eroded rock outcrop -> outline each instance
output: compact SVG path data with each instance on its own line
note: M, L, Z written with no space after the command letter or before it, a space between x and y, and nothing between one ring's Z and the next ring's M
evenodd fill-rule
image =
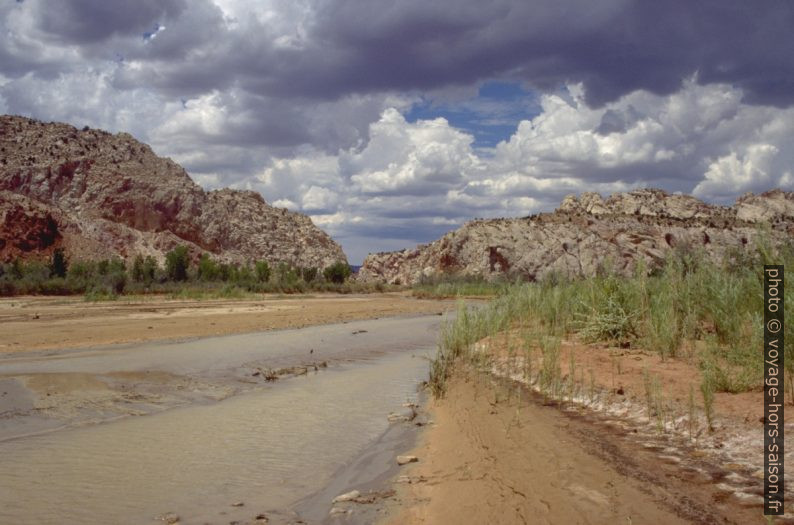
M346 258L339 245L304 215L268 205L258 193L226 189L207 192L193 182L183 168L169 159L156 156L151 148L125 133L114 134L87 128L79 130L67 124L42 122L15 116L0 116L0 261L19 256L45 256L57 247L63 247L70 258L104 258L115 255L127 258L139 254L163 258L167 251L180 244L188 245L194 257L206 252L226 261L244 262L255 260L282 261L305 267L323 267Z
M359 273L359 279L393 283L412 284L422 279L450 275L477 276L489 279L507 275L528 280L541 280L554 271L569 276L590 276L606 265L623 274L631 273L640 259L650 266L662 263L671 249L703 247L706 254L716 259L723 257L728 250L752 247L761 223L768 223L770 241L777 243L790 241L794 232L794 194L776 190L757 195L748 194L738 199L733 207L710 205L688 195L670 195L661 190L644 189L613 195L606 199L595 193L567 196L556 211L517 219L475 220L429 244L402 251L372 254L367 257Z

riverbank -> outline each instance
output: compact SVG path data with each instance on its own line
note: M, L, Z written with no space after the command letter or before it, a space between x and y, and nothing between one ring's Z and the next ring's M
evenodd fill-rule
M429 402L431 425L422 433L418 447L410 452L420 460L403 468L393 485L397 491L386 524L507 523L633 523L765 523L756 502L746 505L732 499L724 484L731 482L731 472L696 455L687 457L688 450L665 436L645 434L590 413L564 410L512 382L496 378L488 373L458 370L449 380L445 397Z
M230 300L226 299L176 300L153 296L141 296L129 300L121 298L115 301L87 302L81 298L47 297L17 297L0 299L0 353L71 348L226 335L292 328L394 316L439 313L449 308L450 302L413 298L408 291L378 294L347 295L331 294L297 295L262 295L261 299Z

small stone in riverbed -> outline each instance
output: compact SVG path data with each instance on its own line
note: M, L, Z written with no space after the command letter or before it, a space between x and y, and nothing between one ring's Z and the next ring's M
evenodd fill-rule
M167 524L171 525L179 523L180 518L177 514L172 512L167 513L157 517L157 519L166 523Z
M354 490L347 493L342 494L333 499L332 503L336 503L350 501L354 500L360 496L360 492L358 490Z
M236 507L240 507L244 506L244 502L240 501L234 503L230 506Z
M395 483L409 483L411 482L411 478L408 476L406 476L402 475L404 476L400 476L396 479Z
M349 513L351 511L338 507L333 507L329 513L331 516L345 514Z
M418 462L418 458L416 456L406 455L400 455L402 456L397 456L396 460L398 465L402 465L414 462Z

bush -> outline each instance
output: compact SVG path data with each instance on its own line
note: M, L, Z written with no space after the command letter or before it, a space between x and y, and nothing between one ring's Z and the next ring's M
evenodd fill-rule
M349 265L343 262L339 261L329 266L323 271L323 275L326 280L334 283L341 284L351 276L352 272Z

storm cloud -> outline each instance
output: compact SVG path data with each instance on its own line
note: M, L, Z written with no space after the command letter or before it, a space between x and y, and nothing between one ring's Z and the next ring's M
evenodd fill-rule
M554 207L564 194L590 188L607 193L647 185L693 193L715 202L727 202L743 192L793 187L794 97L794 4L785 0L721 0L652 2L643 0L421 1L382 2L366 0L287 1L217 0L114 2L98 0L26 1L0 3L0 111L132 133L183 164L200 184L256 189L269 201L308 213L342 242L354 262L368 252L422 242L473 217L515 216ZM493 81L524 91L524 99L483 98L481 89ZM477 109L471 127L459 128L453 116Z

